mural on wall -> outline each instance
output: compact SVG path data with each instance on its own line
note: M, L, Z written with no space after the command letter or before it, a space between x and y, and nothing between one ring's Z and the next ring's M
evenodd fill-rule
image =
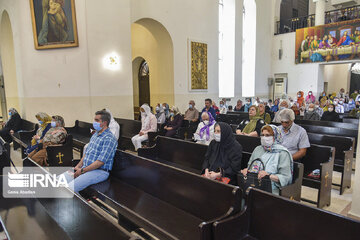
M78 41L76 21L74 0L30 0L30 5L32 20L35 49L63 48L68 47L78 47Z
M296 63L323 62L356 59L360 58L360 19L335 23L300 29L296 30L296 39L295 58Z
M191 90L205 90L208 88L207 75L207 44L198 42L191 41Z

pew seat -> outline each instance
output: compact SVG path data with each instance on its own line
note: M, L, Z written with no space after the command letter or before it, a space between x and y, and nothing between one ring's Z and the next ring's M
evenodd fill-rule
M92 135L91 136L90 130L93 129L93 125L90 123L77 120L76 119L74 127L66 127L67 132L73 136L73 147L77 150L79 151L81 156L83 155L84 146L89 142Z
M87 198L98 198L108 205L118 213L118 219L125 218L160 239L211 239L211 224L218 219L219 220L232 215L240 211L241 190L237 187L219 183L188 172L137 156L117 150L115 155L113 168L107 181L91 186L81 192L82 195Z
M360 232L360 222L349 218L326 211L273 195L263 191L255 189L251 189L247 198L247 203L246 210L236 215L220 221L213 223L214 235L214 240L218 240L259 239L263 240L272 239L286 240L291 239L295 240L312 239L356 239Z
M20 132L36 132L39 127L39 125L31 122L27 120L23 119L21 119L21 128L20 130L16 132L12 135L13 143L14 150L16 150L24 144L21 140L20 137Z

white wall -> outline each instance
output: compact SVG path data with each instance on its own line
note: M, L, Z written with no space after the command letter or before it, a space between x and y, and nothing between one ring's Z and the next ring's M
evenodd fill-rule
M42 111L52 114L59 114L64 116L67 125L72 125L75 119L92 121L94 111L107 106L112 111L114 116L132 117L132 92L130 16L130 5L129 0L118 1L114 0L103 1L100 8L97 1L76 0L76 8L77 26L79 38L79 47L75 48L45 50L39 51L34 48L29 1L15 0L0 0L0 13L5 9L8 11L13 29L16 67L22 117L34 121L36 112ZM112 72L103 68L102 60L105 55L114 51L119 55L121 63L121 70Z
M350 89L350 77L351 75L350 70L351 64L333 64L329 65L324 65L324 82L328 82L328 93L334 93L332 92L338 93L341 88L344 88L347 93Z
M312 1L314 0L309 0L309 15L314 14L315 14L316 8L316 4ZM331 0L330 0L326 2L325 7L325 11L330 11L334 10L339 9L339 8L340 7L336 8L331 5ZM354 0L353 1L358 3L354 5L360 5L360 0Z

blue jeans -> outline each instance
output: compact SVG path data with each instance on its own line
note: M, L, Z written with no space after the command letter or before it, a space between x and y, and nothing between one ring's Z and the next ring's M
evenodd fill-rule
M109 176L109 172L102 170L96 169L91 171L90 171L80 175L76 178L74 179L70 176L68 172L64 173L65 177L71 187L72 185L74 189L74 192L78 192L82 190L91 185L101 182L105 181Z

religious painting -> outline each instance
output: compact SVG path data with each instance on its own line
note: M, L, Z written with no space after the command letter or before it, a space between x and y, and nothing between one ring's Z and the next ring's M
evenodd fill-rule
M30 0L30 5L32 20L33 31L35 48L39 50L42 49L77 47L78 45L78 40L76 20L74 0Z
M207 44L205 43L190 41L191 63L191 90L207 90L208 86L207 67Z
M360 57L360 19L356 19L354 20L346 21L311 27L307 28L299 29L296 32L295 63L302 63L323 62L359 59Z

